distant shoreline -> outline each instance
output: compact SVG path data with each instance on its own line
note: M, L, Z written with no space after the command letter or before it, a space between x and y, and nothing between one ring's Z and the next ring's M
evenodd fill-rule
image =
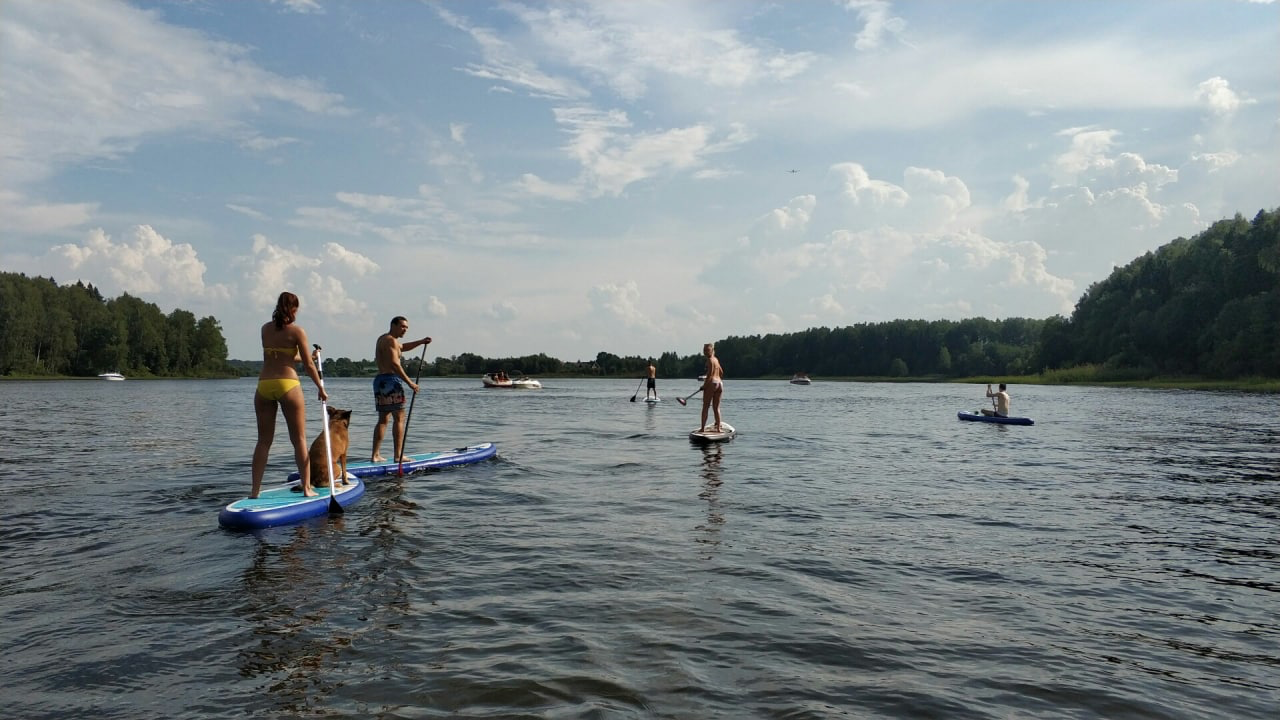
M810 376L814 383L832 382L839 383L909 383L985 385L1003 382L1013 385L1109 387L1202 391L1211 392L1280 393L1280 378L1250 378L1227 380L1196 378L1158 378L1139 380L1070 379L1057 377L1031 376L997 377L981 376L957 378L851 376ZM98 376L0 375L0 381L86 381L105 382ZM249 376L184 376L164 377L151 376L147 377L129 377L126 381L173 380L215 381L236 380L254 380ZM607 376L572 374L542 374L539 378L612 381L637 379L634 375ZM438 379L471 379L471 375L423 376L422 382ZM764 376L738 379L788 382L790 377ZM674 382L687 379L658 377L659 381ZM347 376L353 379L373 379L369 376ZM686 378L695 383L697 378ZM726 378L730 383L735 378Z

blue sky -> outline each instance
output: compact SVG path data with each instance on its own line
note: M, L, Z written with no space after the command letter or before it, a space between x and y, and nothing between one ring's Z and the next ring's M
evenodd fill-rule
M367 358L393 314L410 317L410 337L433 336L429 356L547 354L568 360L593 358L601 350L623 355L692 354L715 338L904 319L1066 315L1089 285L1141 254L1220 219L1280 206L1280 3L1242 0L1082 2L822 2L451 2L291 0L151 2L4 0L0 11L0 269L94 283L109 297L124 292L221 320L232 358L259 358L257 331L283 288L302 296L300 322L331 357Z

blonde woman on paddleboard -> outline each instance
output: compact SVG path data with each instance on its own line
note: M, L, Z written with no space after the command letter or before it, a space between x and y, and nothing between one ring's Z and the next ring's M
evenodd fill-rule
M707 422L709 409L713 410L715 423L712 432L723 432L720 404L723 393L722 367L715 355L713 343L706 343L703 349L703 353L706 358L705 377L703 384L703 396L700 431L705 431Z
M261 327L263 364L254 396L258 435L252 461L252 488L249 498L258 498L275 430L277 408L284 414L304 496L317 496L310 483L308 448L305 436L305 399L294 363L301 361L307 373L318 389L318 399L323 402L328 398L311 355L307 353L308 341L305 331L295 323L300 301L296 295L288 291L280 293L271 321Z

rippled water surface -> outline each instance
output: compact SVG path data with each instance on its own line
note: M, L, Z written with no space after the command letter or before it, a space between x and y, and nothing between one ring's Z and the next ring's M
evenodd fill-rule
M409 428L411 452L494 440L499 457L481 464L370 482L367 494L344 515L251 534L220 530L217 510L247 493L253 440L252 381L0 382L0 477L6 514L0 529L0 716L20 718L202 718L223 717L516 718L1271 718L1280 703L1280 402L1273 396L1105 389L1014 387L1014 412L1036 418L1034 428L958 422L954 413L982 405L980 386L729 381L723 408L740 435L731 443L703 448L687 442L699 410L673 402L695 382L659 380L665 403L630 403L634 382L548 379L542 391L483 390L479 379L426 381ZM368 380L330 379L333 405L354 409L352 447L367 453L374 417ZM268 476L282 479L291 461L281 422ZM311 399L308 436L318 432L319 405Z

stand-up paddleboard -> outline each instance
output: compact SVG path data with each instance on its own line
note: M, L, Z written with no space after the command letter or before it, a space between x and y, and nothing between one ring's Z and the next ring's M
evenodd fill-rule
M317 497L306 497L292 489L299 484L295 481L284 485L263 489L256 499L243 498L226 506L219 514L219 524L230 529L258 529L294 523L326 514L329 510L330 490L328 486L316 487ZM358 478L349 478L350 485L336 485L336 501L344 508L357 501L365 491L364 483Z
M491 458L497 453L496 444L489 442L477 444L446 451L428 452L406 455L406 461L402 464L394 461L374 462L366 461L348 462L347 474L362 478L398 474L402 469L406 473L433 468L438 468L475 463ZM291 480L298 478L296 472L289 476Z
M1009 417L991 416L978 413L973 413L961 411L957 413L959 419L963 421L972 421L1016 425L1034 425L1034 421L1030 418L1026 417L1017 417L1013 416Z
M706 430L694 430L689 433L690 440L694 442L718 442L730 440L735 436L736 432L735 428L727 422L721 422L722 432L713 432L710 425Z
M645 399L645 403L654 404L661 402L661 399L656 397L649 397Z

